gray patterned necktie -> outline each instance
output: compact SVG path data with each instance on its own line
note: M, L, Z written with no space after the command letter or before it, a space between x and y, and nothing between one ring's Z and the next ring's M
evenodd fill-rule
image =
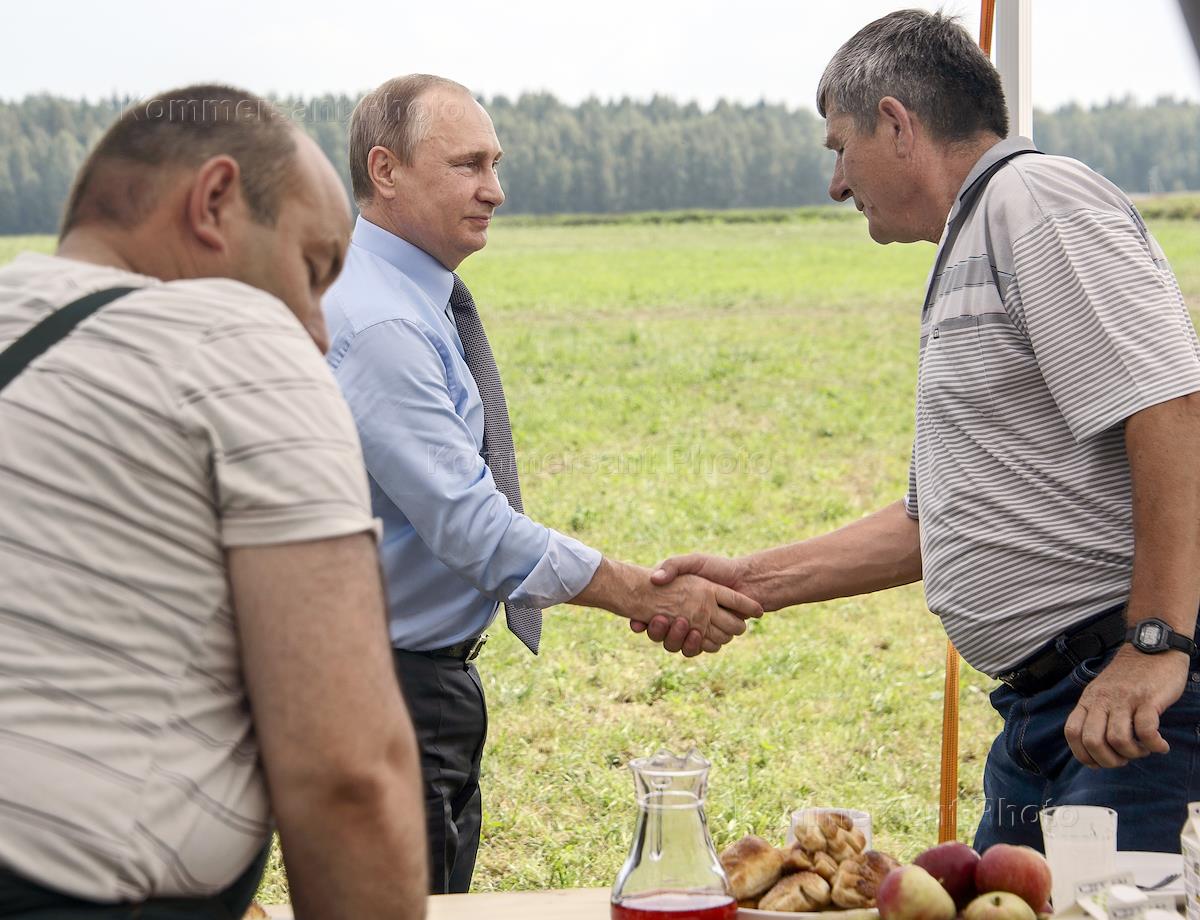
M496 362L472 296L456 273L449 302L464 351L467 365L476 383L483 403L485 422L481 455L491 471L498 488L517 512L524 513L508 410ZM505 604L508 627L535 655L538 651L542 625L542 610L535 608Z

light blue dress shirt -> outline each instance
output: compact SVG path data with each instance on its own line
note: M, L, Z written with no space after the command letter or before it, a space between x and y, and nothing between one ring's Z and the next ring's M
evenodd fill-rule
M454 275L425 252L359 216L343 271L322 302L332 341L328 359L357 424L369 477L373 511L383 522L381 557L388 598L390 637L395 648L427 650L451 645L480 634L494 619L499 600L543 608L573 598L588 584L600 562L600 553L513 510L480 455L484 424L483 406L448 306Z

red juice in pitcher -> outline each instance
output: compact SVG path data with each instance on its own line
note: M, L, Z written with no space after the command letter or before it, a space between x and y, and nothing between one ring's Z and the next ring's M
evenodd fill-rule
M738 909L736 901L725 895L670 893L662 893L625 898L619 903L613 903L611 909L611 920L736 920Z

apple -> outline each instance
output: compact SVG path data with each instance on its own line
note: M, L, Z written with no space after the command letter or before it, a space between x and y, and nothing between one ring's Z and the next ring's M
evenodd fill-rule
M1037 915L1032 907L1021 897L1013 893L1005 891L994 891L977 897L968 904L962 914L963 920L1037 920Z
M1020 896L1032 910L1040 907L1050 900L1051 886L1051 875L1049 867L1043 855L1030 847L996 843L985 851L976 867L975 880L977 890L981 892L1009 892Z
M927 849L914 859L913 863L923 868L938 881L950 895L961 911L977 894L975 882L976 867L980 860L979 854L971 847L961 842L951 841Z
M892 869L881 882L876 892L876 903L881 920L955 920L956 910L953 900L932 875L918 865L908 865Z

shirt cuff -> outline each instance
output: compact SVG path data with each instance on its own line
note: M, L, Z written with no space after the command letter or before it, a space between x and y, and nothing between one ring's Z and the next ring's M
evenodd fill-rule
M600 552L548 527L549 539L546 550L532 571L506 600L511 604L544 608L564 602L578 595L591 581L602 559Z

